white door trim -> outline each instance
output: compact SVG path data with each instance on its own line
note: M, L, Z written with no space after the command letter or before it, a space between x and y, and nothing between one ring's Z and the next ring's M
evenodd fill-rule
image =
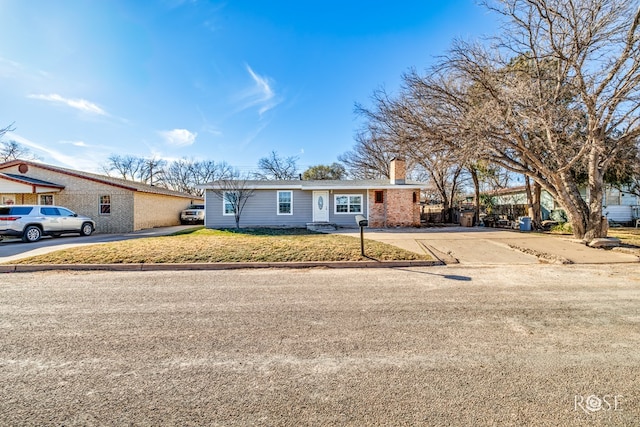
M313 191L312 201L313 205L313 222L329 222L329 190L324 190L322 191Z

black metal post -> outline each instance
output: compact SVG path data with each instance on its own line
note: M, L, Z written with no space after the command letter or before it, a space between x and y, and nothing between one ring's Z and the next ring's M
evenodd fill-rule
M360 226L360 232L361 254L364 258L365 256L364 241L363 226Z

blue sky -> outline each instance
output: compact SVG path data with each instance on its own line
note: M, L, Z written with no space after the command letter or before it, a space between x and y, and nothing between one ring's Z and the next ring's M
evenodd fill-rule
M27 146L42 162L89 171L99 171L111 154L160 157L169 160L183 157L227 162L242 171L255 169L259 159L276 150L282 157L297 156L301 171L314 164L329 164L354 146L353 138L362 121L354 113L355 102L367 105L374 90L383 87L391 93L398 89L402 73L412 67L422 70L447 51L454 37L473 40L496 32L495 17L471 0L279 0L265 1L144 0L0 0L0 128L14 122L16 130L4 137Z

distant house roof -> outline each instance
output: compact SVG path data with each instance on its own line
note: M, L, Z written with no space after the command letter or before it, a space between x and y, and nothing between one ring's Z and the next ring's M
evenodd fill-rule
M64 174L78 178L85 179L104 184L139 192L180 197L192 199L199 199L198 197L189 194L151 185L109 176L74 170L45 164L32 161L27 161L18 159L1 164L0 165L0 174L10 177L17 177L26 183L26 180L35 180L25 175L7 174L1 172L4 169L22 165L31 166L47 170ZM63 188L65 187L54 183L46 183L57 188ZM36 184L44 186L46 184Z
M489 194L494 195L501 195L516 194L526 192L526 186L516 186L512 187L508 187L495 190L490 192Z
M266 190L270 189L279 190L285 189L290 190L326 190L330 189L351 190L384 189L396 189L400 188L415 189L419 189L425 187L426 183L414 181L407 181L403 184L391 184L389 180L247 180L242 182L245 188L259 190ZM216 189L218 190L226 188L225 181L215 181L210 183L199 185L198 188L205 189Z

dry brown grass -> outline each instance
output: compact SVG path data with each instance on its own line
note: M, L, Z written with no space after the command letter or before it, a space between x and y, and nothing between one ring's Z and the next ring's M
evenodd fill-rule
M623 228L610 228L607 236L619 238L623 244L628 245L640 247L640 228L634 228L627 227Z
M198 229L184 234L162 237L138 239L111 243L83 246L24 259L13 262L23 264L93 264L148 263L205 263L228 262L291 262L314 261L355 261L368 260L361 256L360 240L352 237L309 232L305 230L272 230L260 229L222 230ZM432 258L375 241L365 240L365 252L368 257L381 261L398 260L428 260Z

